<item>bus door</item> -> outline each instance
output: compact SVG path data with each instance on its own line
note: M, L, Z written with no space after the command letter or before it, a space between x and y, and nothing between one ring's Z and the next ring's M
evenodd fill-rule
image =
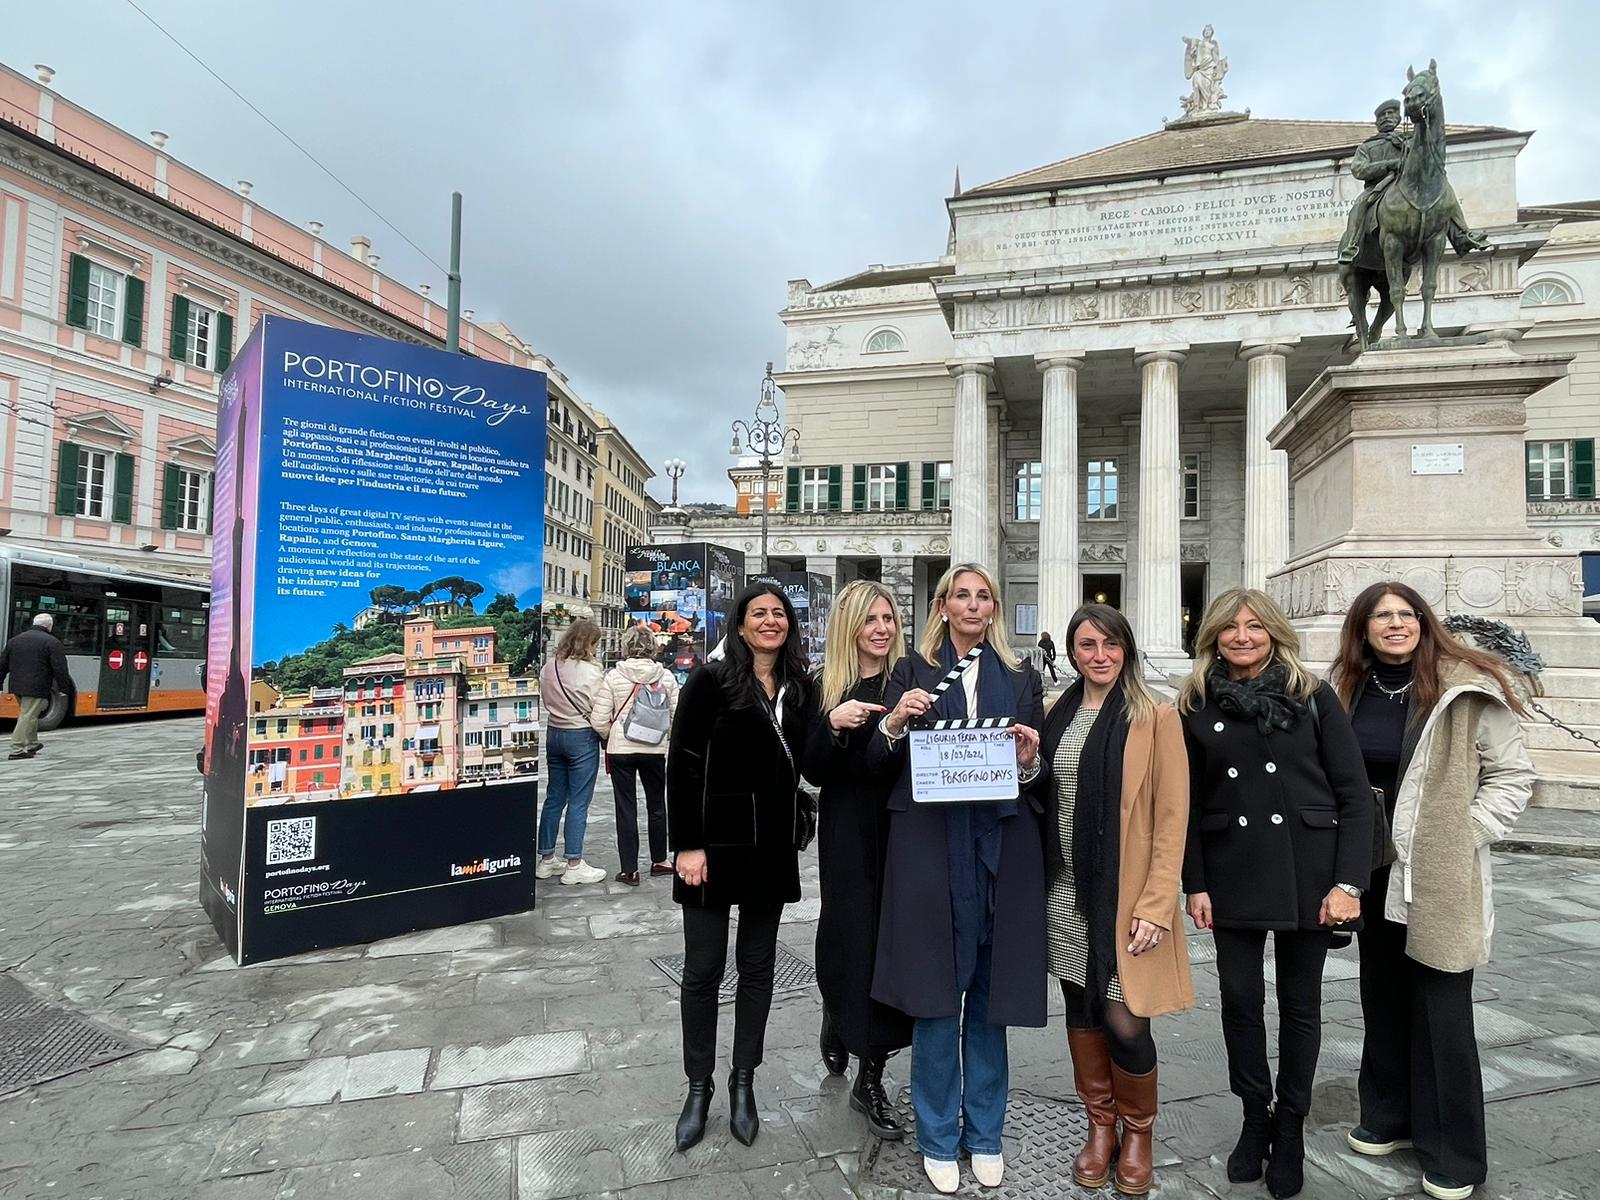
M106 607L104 647L101 662L97 710L142 709L148 704L154 641L154 607L148 602L118 599L107 601Z

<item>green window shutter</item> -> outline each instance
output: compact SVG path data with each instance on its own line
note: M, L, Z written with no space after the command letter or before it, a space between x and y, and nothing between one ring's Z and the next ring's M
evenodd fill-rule
M79 328L87 328L87 314L90 262L86 257L79 255L71 255L69 266L69 290L67 310L67 324Z
M855 464L852 468L852 511L865 511L867 506L867 467L862 464Z
M214 523L215 495L215 471L208 474L208 494L207 515L205 532L209 534L213 531Z
M1527 500L1532 501L1543 499L1540 485L1536 484L1533 457L1533 443L1525 441L1525 491Z
M1572 446L1572 498L1585 499L1595 497L1595 439L1589 438L1573 439Z
M77 514L77 488L79 464L79 446L69 441L64 441L59 445L56 514L70 516Z
M842 467L838 465L829 465L828 470L828 497L827 506L829 512L838 512L842 510Z
M145 297L145 282L128 275L124 280L124 324L122 340L126 343L136 346L142 346Z
M936 507L937 497L937 463L923 462L921 466L921 509L930 511Z
M179 523L181 494L181 469L175 464L167 464L164 468L161 527L168 530L175 530Z
M214 370L220 373L226 370L231 363L233 351L234 322L232 316L218 311L214 336Z
M182 296L175 296L173 301L171 330L169 340L170 357L177 361L188 361L187 342L187 326L190 306L188 300Z
M115 456L115 475L112 520L117 523L128 524L132 522L134 463L133 455L120 453Z
M785 507L787 512L798 512L800 508L800 468L790 466L786 470L786 500Z
M903 462L896 465L895 508L899 510L907 510L909 506L910 462Z

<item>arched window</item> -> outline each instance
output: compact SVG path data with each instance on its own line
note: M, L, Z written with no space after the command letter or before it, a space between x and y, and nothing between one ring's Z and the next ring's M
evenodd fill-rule
M1521 300L1521 307L1533 307L1574 303L1576 298L1571 288L1559 280L1547 278L1534 281L1524 290Z
M864 346L864 353L882 353L899 352L905 349L904 338L897 329L886 327L875 331L868 336Z

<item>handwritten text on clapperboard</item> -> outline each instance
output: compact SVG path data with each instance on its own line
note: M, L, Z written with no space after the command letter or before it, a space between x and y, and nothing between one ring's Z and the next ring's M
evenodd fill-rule
M1018 797L1018 773L1015 740L1007 728L941 728L911 731L910 746L914 800L924 803L960 803L1004 801Z

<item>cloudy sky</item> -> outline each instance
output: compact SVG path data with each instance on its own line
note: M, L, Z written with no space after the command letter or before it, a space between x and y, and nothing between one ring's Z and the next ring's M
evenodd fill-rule
M654 465L674 454L689 461L682 498L729 500L727 423L753 408L766 359L781 359L785 280L837 278L871 264L926 260L942 253L948 224L943 205L957 164L968 187L1153 130L1180 111L1182 39L1210 20L1229 63L1228 104L1267 118L1360 119L1403 85L1405 65L1437 58L1451 122L1501 124L1539 132L1519 162L1523 203L1600 198L1600 74L1594 70L1595 10L1589 2L1501 4L1428 0L1381 21L1382 33L1348 33L1364 10L1219 0L1207 3L897 0L668 0L664 1L282 0L242 7L190 0L136 1L440 264L448 259L449 192L465 193L464 305L506 323L556 362L587 401L609 412ZM17 70L51 64L59 92L131 131L168 130L170 152L219 180L252 179L255 201L294 221L321 220L335 245L366 232L389 275L444 291L442 274L219 85L124 0L48 4L10 0L0 34L0 57Z

